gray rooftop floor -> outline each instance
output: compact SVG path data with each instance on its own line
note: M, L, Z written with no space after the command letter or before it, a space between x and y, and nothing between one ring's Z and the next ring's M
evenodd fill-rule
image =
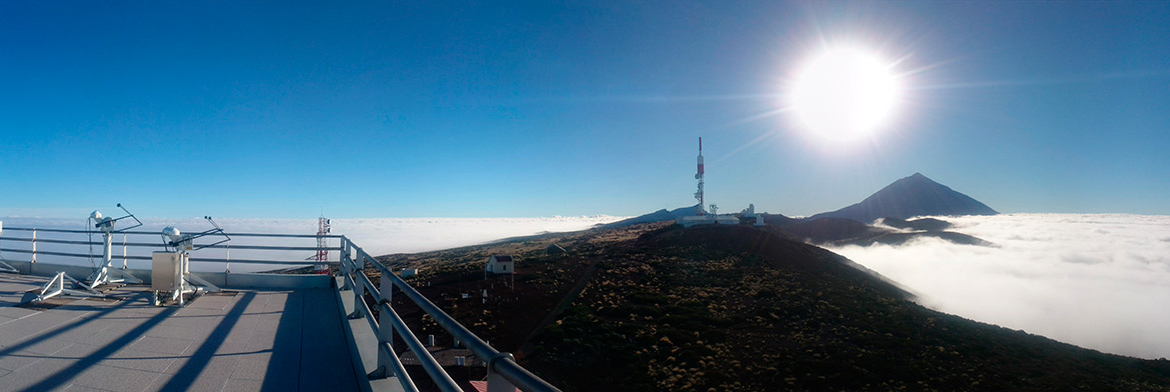
M111 292L124 301L68 297L61 306L45 310L16 307L28 289L39 288L48 278L0 273L0 391L155 391L159 390L224 391L349 391L358 389L334 294L328 289L303 289L284 291L243 291L204 295L183 308L153 306L144 287L129 286Z

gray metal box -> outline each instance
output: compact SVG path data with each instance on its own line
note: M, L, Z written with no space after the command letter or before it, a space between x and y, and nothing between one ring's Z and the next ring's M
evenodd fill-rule
M179 274L181 266L181 253L173 252L153 252L152 257L151 286L153 290L164 291L171 291L175 290L176 284L176 278Z

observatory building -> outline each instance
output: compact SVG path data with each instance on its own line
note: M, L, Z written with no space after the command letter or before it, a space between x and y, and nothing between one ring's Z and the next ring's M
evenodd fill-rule
M485 266L485 272L497 274L512 274L515 272L514 259L511 255L494 255L489 258Z

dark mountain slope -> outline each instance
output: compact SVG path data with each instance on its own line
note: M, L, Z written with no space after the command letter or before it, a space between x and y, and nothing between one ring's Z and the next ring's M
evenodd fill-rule
M938 219L926 218L908 221L895 218L885 218L884 223L889 226L912 231L908 232L893 230L884 227L867 225L851 219L839 218L801 219L792 219L765 229L785 237L816 245L828 245L832 246L849 245L869 246L878 243L888 245L900 245L919 238L935 238L959 244L986 246L994 246L994 244L973 236L943 230L951 224Z
M810 220L828 217L851 219L868 224L878 218L888 217L906 219L916 216L933 215L993 215L998 213L986 205L968 196L936 182L919 173L900 179L880 190L859 203L835 211L813 215Z
M820 244L855 238L867 238L876 236L887 231L854 220L842 218L822 218L813 220L797 220L785 225L778 226L784 233L794 238L804 240L811 243Z
M876 390L1017 391L1081 390L1170 391L1170 360L1148 361L1096 352L1032 335L933 311L911 302L903 289L853 266L851 261L825 250L780 236L775 227L712 226L683 229L665 222L614 229L552 234L509 242L418 254L380 257L381 262L402 267L421 267L420 274L409 279L422 293L494 347L517 354L520 363L566 391L719 390ZM419 336L435 333L441 350L449 350L450 336L397 296L394 307ZM483 276L482 261L490 254L518 255L515 276ZM544 248L554 241L565 246L571 255L548 255ZM483 379L482 364L466 368L469 379ZM416 381L428 379L420 368L410 365ZM485 289L491 297L479 298Z
M943 231L953 226L951 223L941 220L933 218L925 218L909 220L887 217L882 220L882 224L892 227L902 229L920 231L936 232Z
M932 311L909 301L903 290L850 266L850 261L824 250L749 227L725 226L684 229L668 227L649 232L635 241L611 246L587 290L538 339L534 350L525 357L526 364L567 391L612 390L899 390L1165 390L1170 383L1170 361L1149 361L1104 354L1028 334Z
M635 217L597 226L597 228L608 229L625 227L645 223L651 223L665 221L672 221L679 217L695 215L695 210L696 206L691 206L687 207L682 207L671 210L661 209L657 211Z

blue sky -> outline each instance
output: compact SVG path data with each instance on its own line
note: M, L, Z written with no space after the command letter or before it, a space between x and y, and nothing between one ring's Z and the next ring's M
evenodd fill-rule
M695 140L702 135L707 165L707 198L729 212L753 203L762 211L805 216L855 203L895 179L919 172L1005 212L1111 212L1170 214L1170 41L1169 3L911 2L604 2L550 3L379 2L356 4L216 2L1 2L0 13L0 216L74 216L121 203L142 216L307 217L512 217L607 214L630 215L693 204ZM907 96L890 127L861 144L831 148L810 142L779 107L798 66L821 47L845 41L898 61Z

